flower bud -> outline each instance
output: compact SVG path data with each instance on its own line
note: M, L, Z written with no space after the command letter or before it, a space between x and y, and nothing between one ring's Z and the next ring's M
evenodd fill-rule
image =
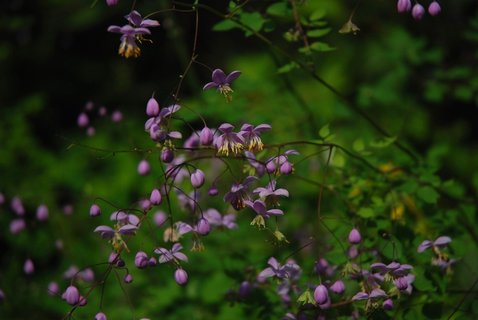
M201 130L200 135L200 143L203 145L210 145L213 141L214 136L212 130L206 126Z
M397 10L400 14L401 13L405 12L410 11L411 7L412 7L411 2L410 0L398 0L397 5Z
M179 285L184 285L187 283L188 279L188 275L186 271L182 269L177 269L174 274L175 280Z
M133 282L133 277L132 275L128 273L129 274L126 274L123 280L125 283L129 283Z
M3 290L0 289L0 304L4 302L5 298L5 294L4 294Z
M25 274L29 275L33 273L34 273L35 270L33 262L31 259L27 259L24 264L23 269L25 273Z
M275 169L276 171L276 166L273 160L272 161L268 161L266 164L266 169L268 173L274 173Z
M148 258L145 252L141 251L138 251L135 256L135 266L141 269L147 267L148 265Z
M431 16L435 16L439 14L441 12L441 8L438 2L437 1L433 1L428 7L428 11Z
M398 290L402 291L407 289L409 284L407 279L406 276L402 276L404 277L400 277L394 280L394 283Z
M323 285L322 284L317 286L314 292L314 298L316 302L320 305L325 304L329 299L327 288Z
M162 162L167 163L169 163L173 161L174 157L174 153L171 149L167 148L166 148L161 151L161 155L160 157Z
M98 312L95 316L94 320L107 320L107 319L106 315L102 312Z
M252 287L251 283L247 281L243 281L240 285L238 293L241 298L245 298L251 292L252 288Z
M77 120L77 125L81 128L88 126L89 122L89 118L86 113L83 112L79 114Z
M100 107L98 112L99 116L103 116L102 117L106 115L107 114L107 110L106 107L102 106L103 107Z
M91 137L95 135L96 131L94 127L90 126L89 126L86 131L87 136Z
M62 296L63 299L66 300L67 303L74 306L75 305L77 305L80 299L80 294L77 288L76 287L71 285L71 286L68 287Z
M139 174L139 175L144 176L148 175L150 171L150 165L148 161L143 159L143 161L142 159L138 165L137 170Z
M48 284L48 294L52 296L54 296L58 295L60 290L59 287L58 283L57 283L53 281Z
M120 122L120 120L121 122L123 118L123 114L119 111L117 110L113 112L111 116L111 120L116 123Z
M219 192L218 191L217 187L214 185L213 185L209 188L208 193L209 196L214 196L218 195Z
M0 205L3 205L5 202L5 198L4 194L0 192Z
M197 232L200 234L205 236L205 235L209 234L210 230L210 226L208 220L202 218L198 221L197 228Z
M148 100L146 110L146 114L150 117L154 117L158 116L159 112L160 112L160 108L158 103L154 97L153 97Z
M281 174L287 175L292 173L293 169L292 164L290 162L286 161L280 166L280 170Z
M152 267L156 266L158 262L157 261L155 257L150 257L152 258L149 258L148 262L148 266Z
M361 236L359 232L356 228L353 228L350 232L348 237L348 241L352 244L357 244L361 242Z
M87 268L82 271L78 273L78 276L86 282L93 282L94 280L94 273L92 269L91 268Z
M197 168L195 172L191 174L191 183L194 188L199 188L204 184L205 180L205 176L202 170L198 169Z
M16 234L20 233L22 231L26 228L26 224L24 219L18 218L20 219L15 219L11 221L10 226L10 232L15 235Z
M37 220L41 221L45 221L48 219L49 211L48 213L48 208L46 205L42 204L37 209L36 214Z
M412 11L412 15L415 20L421 20L424 14L425 14L425 10L424 8L421 4L417 3L413 6Z
M344 281L338 280L331 286L330 285L330 290L335 293L338 294L342 294L345 290L345 286L343 282Z
M11 208L18 216L22 216L25 214L25 210L22 202L20 198L21 197L16 196L12 198L11 203Z
M157 205L161 204L162 200L162 197L160 191L157 189L153 189L150 196L150 201L152 205Z
M87 300L86 297L80 295L79 302L79 306L85 306L87 304Z
M393 300L391 299L386 299L383 303L382 307L384 308L382 309L388 310L392 310L394 305L393 304Z
M167 220L167 217L165 213L161 211L158 211L154 214L153 219L154 223L159 227Z
M92 204L90 208L89 214L91 215L89 216L95 217L100 215L101 214L101 210L99 206L96 204Z

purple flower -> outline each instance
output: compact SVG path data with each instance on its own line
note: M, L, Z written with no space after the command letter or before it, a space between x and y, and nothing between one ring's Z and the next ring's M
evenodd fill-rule
M26 228L26 224L24 219L20 218L19 218L11 221L9 228L11 233L15 235L16 234L20 233L22 231Z
M252 152L248 151L244 151L244 155L252 169L252 172L248 173L251 175L254 175L258 177L262 177L266 171L266 166L262 163L258 161L257 161L255 156ZM246 166L245 172L249 172L247 168Z
M214 135L211 129L206 126L200 131L199 138L201 144L206 146L212 144L214 137Z
M148 265L148 258L146 253L142 251L138 251L135 256L135 262L134 262L136 267L141 269L147 267Z
M317 286L314 292L314 298L316 302L320 305L322 305L326 303L330 298L329 297L327 288L323 285L321 284Z
M100 215L101 214L101 210L99 206L96 204L92 204L90 208L90 212L89 210L90 216L95 217Z
M83 128L88 126L89 122L89 118L86 113L83 112L78 115L77 122L78 127Z
M86 282L93 282L94 280L94 273L92 269L91 268L87 268L82 271L78 273L79 278Z
M418 253L422 253L423 252L429 248L434 247L443 247L447 245L447 244L451 242L451 238L447 236L439 236L435 241L425 240L420 244L417 250Z
M229 202L235 210L239 210L244 209L245 205L244 201L249 199L247 192L247 188L253 181L257 179L256 177L252 176L247 176L242 183L233 183L231 187L230 191L225 194L224 199L225 202Z
M128 273L124 276L123 281L128 284L132 282L133 282L133 276L129 273Z
M25 210L22 202L20 198L21 197L16 196L12 198L11 203L11 208L18 216L22 216L25 214Z
M437 1L432 1L428 7L428 11L431 16L435 16L439 14L441 12L441 8L438 2Z
M205 176L203 171L199 169L196 169L191 175L191 183L194 188L199 188L204 184L205 180Z
M4 194L0 192L0 205L3 205L5 202L5 198Z
M276 188L276 180L271 180L265 188L264 187L260 187L253 190L253 193L258 193L259 197L263 200L264 200L266 204L271 205L279 205L279 197L289 197L289 191L283 188Z
M80 300L80 294L78 290L75 286L70 285L63 294L62 297L68 304L73 305L73 306L78 304Z
M241 128L239 134L244 138L245 142L249 151L261 151L264 146L259 135L263 132L271 129L271 126L267 124L261 124L255 127L250 124L244 124Z
M201 218L198 222L196 228L195 228L197 232L201 235L205 236L205 235L209 234L209 233L211 229L208 220L204 218Z
M218 150L218 154L220 154L228 156L231 151L234 154L238 154L243 150L245 141L243 137L240 134L233 132L234 126L228 123L224 123L217 129L223 133L223 134L216 138L214 142L215 146Z
M162 197L160 192L159 189L153 189L150 196L150 200L151 204L156 205L162 204L161 203L162 201Z
M152 97L147 101L146 114L150 117L155 117L159 115L160 109L159 105L155 98L153 97Z
M410 11L412 6L411 1L412 0L398 0L397 5L397 11L401 13L405 12Z
M31 259L27 259L24 263L23 269L25 273L25 274L29 275L34 273L35 269L33 262Z
M156 211L153 217L154 224L155 223L159 228L167 219L167 217L165 213L161 211Z
M402 277L400 277L394 280L394 283L397 289L401 291L403 291L407 289L409 285L409 283L406 277L404 276Z
M209 209L204 212L204 216L208 221L210 225L221 227L224 227L228 229L232 229L237 228L237 225L235 221L236 219L236 215L234 214L229 214L222 216L221 215L216 209Z
M188 279L188 275L186 271L180 268L176 270L174 276L176 282L180 285L184 285L187 283Z
M138 172L141 176L145 176L149 174L150 170L150 165L148 161L143 159L139 162L137 170Z
M241 72L236 70L236 71L231 72L227 77L223 70L219 69L215 69L212 73L212 82L207 83L203 88L203 90L207 90L213 88L215 88L222 94L226 97L227 101L232 101L232 95L233 91L230 86L232 82L240 76Z
M361 242L361 235L357 229L355 228L353 228L350 232L348 237L349 243L353 244L357 244Z
M106 315L102 312L98 312L95 316L94 320L107 320L107 319Z
M288 156L291 155L295 155L299 154L297 151L292 149L293 150L288 150L279 156L273 157L266 161L266 168L269 173L273 173L277 171L278 171L282 174L287 175L293 172L293 165L288 160Z
M330 287L330 290L335 293L340 294L342 294L345 290L345 285L342 280L337 280L337 281L333 283Z
M72 265L64 272L63 277L66 279L72 279L76 277L78 275L79 271L78 267L74 265Z
M424 14L425 14L425 10L424 8L421 4L417 3L413 6L412 11L412 15L415 20L421 20Z
M109 6L114 6L118 4L119 2L119 0L106 0L106 4Z
M94 231L95 232L99 233L102 238L107 239L112 239L115 233L115 230L108 226L102 225L97 227L96 227Z
M284 214L282 210L278 209L271 209L267 210L265 203L261 200L256 200L253 202L245 199L244 203L251 208L259 215L263 216L264 218L268 218L271 216L275 216L282 215Z
M118 53L126 58L133 57L138 57L141 52L140 48L136 45L136 40L140 41L143 40L143 36L146 34L151 34L149 27L154 27L159 26L159 22L155 20L147 19L143 20L140 14L136 11L133 11L125 17L130 24L121 27L117 26L111 26L107 28L108 32L120 33L122 35L120 39L121 43Z
M120 110L116 110L112 113L111 118L111 120L116 123L121 121L123 119L123 115Z
M49 295L54 296L59 294L60 289L58 283L57 283L53 281L48 284L48 290L47 290Z
M260 282L264 282L267 278L272 277L276 277L282 279L282 278L286 278L286 273L284 269L274 257L270 257L272 258L269 258L268 263L269 267L261 271L257 277L257 281Z
M383 303L382 305L383 309L388 310L392 310L394 305L393 304L393 300L391 299L386 299Z
M179 243L175 243L172 247L172 249L170 250L163 248L158 248L154 250L155 253L160 255L159 259L159 263L165 263L170 261L176 259L187 262L188 260L187 256L179 251L184 247Z

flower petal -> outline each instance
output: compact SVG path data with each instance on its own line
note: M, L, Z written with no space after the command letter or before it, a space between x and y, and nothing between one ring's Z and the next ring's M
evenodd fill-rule
M203 90L207 90L213 88L217 88L218 86L219 85L214 82L210 82L206 84L203 88Z
M351 300L354 301L364 300L368 299L369 295L365 292L359 292L353 296Z
M419 246L417 250L418 253L422 253L423 252L427 249L433 246L433 242L429 240L426 240L422 242Z
M140 13L138 11L134 10L132 12L125 16L125 17L128 21L129 22L134 25L139 27L140 26L142 22L142 18Z
M438 246L444 246L452 241L452 239L450 237L446 236L439 236L433 243L433 245Z
M121 27L114 25L110 26L109 26L107 30L109 32L117 33L121 33Z
M149 19L145 19L141 22L140 26L143 27L155 27L160 25L160 24L157 20Z
M225 83L231 84L231 83L241 75L241 72L236 70L236 71L231 72L225 79Z
M219 85L224 84L226 79L226 76L223 70L219 69L215 69L214 71L213 69L212 78L213 82L214 82Z

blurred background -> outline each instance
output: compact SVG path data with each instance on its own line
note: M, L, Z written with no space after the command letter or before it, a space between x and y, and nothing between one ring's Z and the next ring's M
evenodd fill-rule
M164 9L152 17L161 23L141 45L141 57L128 60L118 55L119 35L105 31L111 25L123 25L133 5L131 1L121 0L117 6L109 7L103 2L43 0L37 1L6 0L0 3L0 192L6 197L0 208L0 287L6 296L0 307L0 319L61 319L70 308L58 298L48 295L48 283L57 281L63 291L67 284L63 274L73 265L83 267L103 262L111 249L92 231L99 223L88 216L90 204L99 197L124 208L149 193L155 182L154 174L146 178L137 175L136 166L142 158L157 159L157 155L146 151L154 146L144 129L146 103L153 93L162 107L171 104L180 79L189 62L194 41L195 13L174 11L170 1L137 1L135 8L144 15ZM241 122L270 123L274 129L263 136L268 144L319 138L326 124L338 143L367 157L364 146L383 141L383 137L349 105L360 109L421 159L419 167L442 180L455 182L450 199L444 198L440 208L425 207L423 220L431 219L440 213L445 218L459 198L466 198L472 210L469 218L475 222L474 203L478 190L478 3L473 0L441 1L441 15L416 21L408 14L397 14L395 1L310 1L297 1L301 15L311 17L314 13L321 28L331 30L320 36L321 49L311 52L304 51L302 40L294 41L295 23L288 4L270 9L277 1L251 1L245 4L241 21L270 39L276 45L308 65L346 98L340 98L300 68L290 67L290 60L253 35L221 23L221 17L200 8L196 54L198 63L193 64L181 87L182 118L190 123L183 130L202 129L199 112L213 128L226 121L239 127ZM250 265L264 265L273 252L292 252L293 248L273 247L265 233L249 227L249 219L242 219L238 230L214 235L204 243L209 250L193 255L189 268L191 281L185 289L174 284L172 268L151 269L137 274L126 295L112 276L104 295L104 311L113 319L139 318L192 319L276 318L264 312L281 308L273 304L251 307L227 301L229 290L236 290ZM316 190L291 177L289 189L301 195L296 203L284 205L292 212L284 226L297 245L306 235L297 235L307 222L307 211L315 212ZM230 72L239 69L243 75L233 84L234 98L229 104L216 91L201 91L215 67ZM397 165L414 170L415 162L388 142L387 149L376 148L370 161L376 165ZM16 217L9 204L16 195L22 199L25 209L26 230L13 235L8 228ZM476 225L468 225L461 252L477 262ZM333 160L335 167L361 175L371 174L343 155L337 154ZM88 112L95 134L91 136L77 126L77 119L90 101L95 108ZM77 319L92 318L98 310L99 296L75 314ZM338 32L353 13L352 21L361 29L357 34L342 34ZM324 163L318 160L297 168L297 176L318 170ZM49 207L49 220L41 222L34 217L40 203ZM139 247L154 243L160 232L142 235ZM228 1L207 1L206 5L227 13ZM35 264L35 273L26 276L22 268L29 257ZM451 219L445 230L452 234L460 220ZM116 110L122 112L122 121L116 122L110 118ZM437 235L433 231L444 218L421 233ZM335 199L325 205L325 211L334 211ZM98 115L101 106L107 109L106 117ZM457 282L467 283L469 275L463 275ZM175 8L188 9L178 2Z

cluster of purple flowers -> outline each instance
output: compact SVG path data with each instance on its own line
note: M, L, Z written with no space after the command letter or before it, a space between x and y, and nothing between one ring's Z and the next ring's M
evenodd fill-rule
M96 106L93 102L89 101L85 104L82 112L78 114L77 121L77 125L81 128L85 128L87 136L92 136L96 134L96 130L92 123L92 118L97 116L102 117L108 116L108 109L104 106ZM122 121L123 117L122 111L115 110L111 113L110 118L113 123L117 123ZM96 111L95 113L95 109L99 109Z
M421 20L425 13L425 8L420 3L416 1L412 8L411 0L398 0L397 4L397 8L398 12L402 13L411 11L412 17L416 20ZM435 16L439 14L441 10L441 7L437 1L433 0L428 7L428 12L431 16Z
M431 249L434 255L432 258L432 265L437 266L444 272L451 273L451 267L456 261L455 259L451 259L448 254L442 250L453 240L447 236L441 236L433 241L429 240L425 240L421 243L417 250L419 254L429 249Z

